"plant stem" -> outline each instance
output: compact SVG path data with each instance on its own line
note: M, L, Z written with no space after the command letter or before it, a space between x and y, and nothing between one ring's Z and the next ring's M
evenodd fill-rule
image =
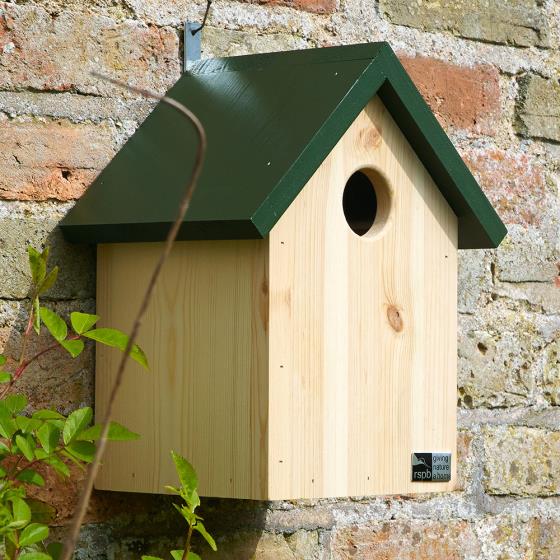
M143 299L134 321L128 342L117 370L102 423L103 427L94 459L89 468L76 511L73 518L60 560L70 560L77 543L81 525L85 516L92 491L94 481L100 466L102 457L105 450L115 401L122 383L125 367L141 326L142 319L147 309L161 270L170 253L189 206L201 170L205 155L207 142L205 130L198 118L186 107L174 99L130 86L123 82L95 74L96 76L147 97L159 100L177 110L182 116L186 117L195 128L199 141L194 165L179 206L177 216L167 235L163 250L153 271Z
M189 524L189 528L182 558L182 560L188 560L188 556L190 551L191 540L193 531L193 524Z

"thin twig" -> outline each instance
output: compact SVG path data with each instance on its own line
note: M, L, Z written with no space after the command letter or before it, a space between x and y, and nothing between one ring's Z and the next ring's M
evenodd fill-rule
M129 339L117 371L102 423L103 426L94 459L90 466L70 528L69 534L65 542L61 560L70 560L78 540L80 528L83 522L91 495L94 481L98 472L105 449L115 401L122 383L125 367L141 326L142 318L147 309L159 275L164 264L169 255L187 211L199 176L201 172L207 145L205 130L197 117L187 107L175 100L140 88L132 87L125 83L94 72L97 77L147 97L159 100L173 107L190 121L196 130L199 142L192 172L179 206L178 214L168 233L163 250L153 271L149 283L133 324Z
M207 19L210 9L212 2L212 0L207 0L207 3L205 12L202 23L201 24L198 28L191 31L191 33L194 37L194 35L202 30L206 24Z

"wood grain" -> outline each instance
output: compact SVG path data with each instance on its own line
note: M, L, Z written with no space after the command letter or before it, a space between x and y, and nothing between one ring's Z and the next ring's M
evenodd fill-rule
M412 451L449 451L456 459L456 315L457 219L380 101L375 98L355 121L270 234L270 371L269 498L390 494L450 490L456 482L447 483L411 483L410 467ZM361 238L350 229L340 208L346 179L362 167L373 180L379 198L386 205L378 211L382 219Z
M455 473L450 483L411 483L411 452L438 451L456 453L456 317L457 219L381 102L376 97L360 114L265 240L178 242L165 269L138 340L152 362L151 374L131 363L117 407L117 420L143 435L141 441L110 446L97 488L162 493L164 485L177 481L168 452L173 449L184 454L200 472L200 495L237 498L280 499L447 491L455 487ZM160 247L158 243L102 245L98 250L98 311L105 323L127 330ZM361 238L348 227L342 208L342 193L348 177L363 168L377 189L378 217L372 229ZM97 350L96 413L103 411L118 353L101 347Z

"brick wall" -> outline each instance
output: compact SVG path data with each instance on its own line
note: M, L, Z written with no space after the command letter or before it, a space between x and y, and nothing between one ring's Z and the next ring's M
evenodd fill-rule
M265 503L205 500L207 526L217 535L220 552L203 556L218 559L551 559L560 558L560 292L558 247L560 131L560 5L553 0L440 0L281 0L243 1L215 0L203 39L203 56L219 56L380 40L389 40L508 226L509 234L499 250L462 253L458 301L460 331L458 401L460 490L445 495ZM198 0L18 0L0 4L0 346L12 356L18 347L27 292L25 244L49 243L64 274L51 296L58 311L94 310L94 252L65 244L54 226L147 113L150 105L89 76L95 69L162 92L180 76L182 20L200 19L205 6ZM180 524L166 497L96 493L82 537L80 558L138 558L141 552L162 553L180 539ZM46 356L20 384L35 406L53 404L63 411L92 402L93 371L92 352L75 361L59 355ZM76 484L61 485L53 478L44 492L55 501L61 535L76 498Z

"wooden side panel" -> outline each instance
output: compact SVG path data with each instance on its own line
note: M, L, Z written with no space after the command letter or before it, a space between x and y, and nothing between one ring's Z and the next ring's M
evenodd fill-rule
M176 476L169 456L172 449L184 454L196 467L199 474L201 495L252 498L263 498L266 492L267 440L268 353L266 333L268 316L267 245L263 240L240 241L181 242L176 245L164 269L142 328L139 340L151 363L151 372L147 373L134 363L129 365L116 408L116 420L142 435L139 441L110 445L96 486L101 489L161 493L165 484L176 484ZM161 248L160 242L131 244L101 245L98 250L98 311L105 324L128 330ZM102 414L120 354L100 346L97 351L96 386L96 414Z
M270 233L270 310L269 495L271 499L448 491L455 486L455 474L450 483L411 483L411 452L428 451L452 452L456 461L456 315L457 219L378 97L372 99ZM342 208L343 187L354 171L368 167L381 196L385 192L390 199L388 219L382 229L359 238L348 226Z

